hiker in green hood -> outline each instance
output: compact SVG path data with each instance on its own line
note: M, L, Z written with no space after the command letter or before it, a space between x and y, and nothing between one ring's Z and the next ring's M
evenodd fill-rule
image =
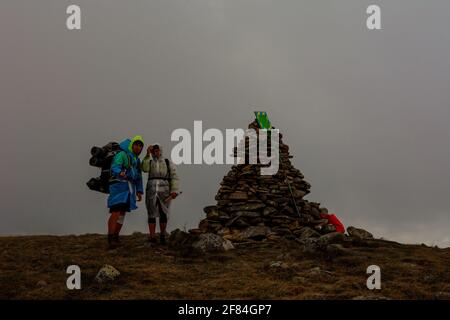
M138 201L142 201L143 189L141 167L139 156L144 146L144 142L141 136L135 136L132 140L128 139L124 140L120 145L121 151L115 155L111 165L111 178L109 188L110 193L108 199L108 206L111 214L108 223L108 243L112 246L118 245L119 240L119 233L123 224L125 213L137 209L136 202L136 196Z

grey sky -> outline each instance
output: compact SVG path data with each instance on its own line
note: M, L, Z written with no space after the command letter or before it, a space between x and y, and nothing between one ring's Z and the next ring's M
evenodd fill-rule
M3 180L0 197L2 205L0 234L53 234L105 232L107 215L105 196L88 190L84 183L98 171L88 165L89 147L141 134L147 143L158 141L163 144L167 156L174 144L170 142L170 133L177 128L193 129L193 120L202 120L205 128L243 128L253 119L252 110L267 110L274 125L281 129L294 157L293 162L312 186L308 200L320 202L341 217L345 224L365 227L377 236L402 241L450 246L450 150L449 146L450 126L450 6L448 1L399 0L395 1L180 0L122 1L114 0L82 1L18 0L0 2L0 92L1 102L0 137L3 148L0 170ZM183 194L174 202L170 229L195 226L203 216L202 207L214 203L214 196L229 166L203 166L179 166ZM382 9L382 31L370 31L365 28L365 10L369 4L379 4ZM65 27L66 7L74 2L82 8L82 31L68 31ZM126 218L124 232L146 231L146 212L142 203L139 210Z

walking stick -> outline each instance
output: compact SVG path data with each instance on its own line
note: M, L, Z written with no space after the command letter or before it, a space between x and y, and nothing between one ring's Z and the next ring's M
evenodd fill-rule
M296 203L295 197L294 197L292 189L290 184L287 178L286 172L284 172L285 178L285 180L288 186L292 199L293 200L296 211L299 216L300 218L301 216L301 215Z

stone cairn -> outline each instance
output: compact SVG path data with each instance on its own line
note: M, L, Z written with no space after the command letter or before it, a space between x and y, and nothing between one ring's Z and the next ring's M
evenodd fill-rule
M305 181L302 173L291 165L289 148L282 140L283 134L279 133L279 171L274 175L260 175L262 165L258 158L256 164L249 164L248 159L249 151L254 151L248 142L248 137L239 144L245 143L246 163L233 165L231 169L223 179L216 195L217 204L205 207L206 218L200 221L198 229L190 229L190 234L213 233L219 235L228 240L235 242L254 240L264 240L275 241L285 238L295 240L316 237L335 231L335 227L320 218L320 214L329 212L317 202L310 202L304 198L310 191L311 185ZM270 135L265 141L257 139L256 147L266 146L270 155ZM247 127L258 132L259 128L256 120ZM239 148L234 147L234 158L244 156L238 152Z

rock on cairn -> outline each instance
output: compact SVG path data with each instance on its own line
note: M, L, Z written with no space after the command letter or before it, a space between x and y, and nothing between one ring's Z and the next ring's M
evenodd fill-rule
M234 242L266 239L275 241L282 238L299 239L318 237L322 234L334 232L335 228L331 225L326 225L316 232L314 226L325 223L320 218L320 213L327 212L327 208L322 208L319 203L307 201L303 197L310 192L310 184L304 180L303 174L291 164L288 146L282 142L282 134L279 133L279 171L274 175L260 175L262 165L258 158L256 164L248 164L248 152L258 148L266 146L270 155L270 136L264 141L257 139L255 146L249 148L248 137L239 143L245 143L246 160L245 164L235 164L224 178L216 195L217 205L204 207L207 217L200 222L198 229L191 229L190 233L214 233ZM247 127L258 132L258 124L256 120ZM234 148L234 157L244 156L238 152L239 148Z

